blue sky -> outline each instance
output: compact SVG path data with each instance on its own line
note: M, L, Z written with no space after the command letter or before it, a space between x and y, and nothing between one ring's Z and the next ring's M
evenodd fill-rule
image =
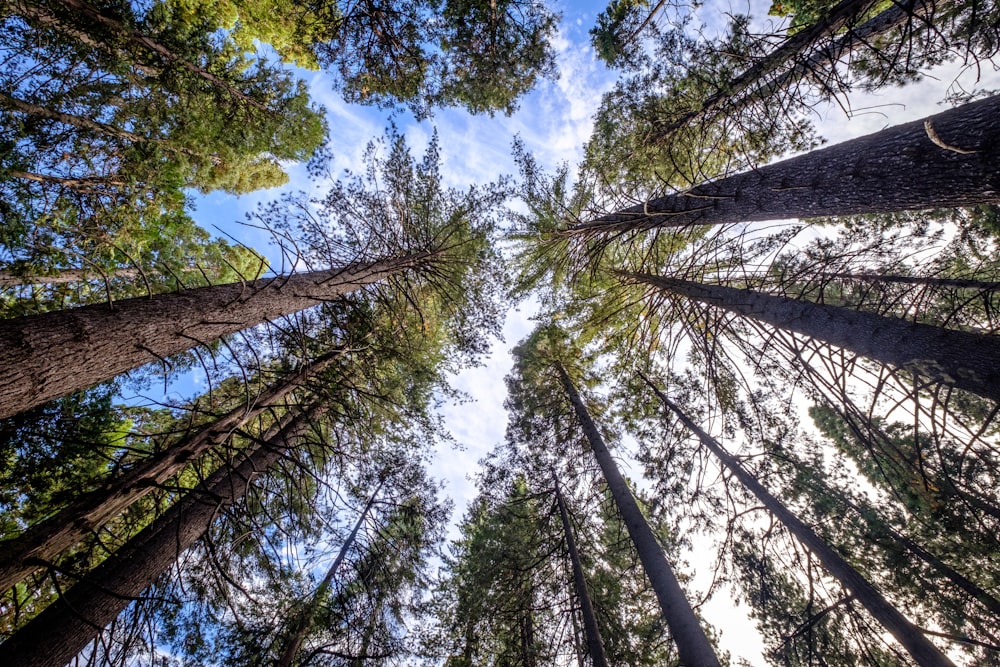
M392 119L408 139L415 155L420 155L435 127L439 133L445 184L460 188L517 172L509 151L513 140L518 135L544 168L553 168L562 162L577 163L602 94L611 88L616 76L594 57L587 33L604 3L598 2L559 4L563 17L555 44L561 76L557 81L544 81L521 102L520 108L513 116L475 117L455 108L438 111L433 119L417 122L407 113L398 113ZM454 386L470 395L472 403L445 408L446 422L463 451L441 450L430 473L446 483L446 493L456 501L455 520L459 519L475 490L469 478L475 471L476 462L502 440L506 422L503 378L512 367L508 350L532 329L532 306L530 302L508 313L503 341L497 341L484 366L462 372L454 378ZM935 112L961 70L955 66L935 72L920 85L852 99L853 114L849 116L837 105L817 110L815 118L823 136L834 143ZM391 117L374 108L346 105L333 90L322 73L303 72L315 100L327 108L334 161L330 172L361 169L361 156L368 141L381 136ZM209 231L219 230L277 259L268 251L266 234L237 223L259 203L276 197L281 191L268 191L238 198L218 193L198 199L195 217ZM752 664L762 664L759 641L742 608L736 608L722 593L702 609L707 619L723 632L722 645L736 657L745 657ZM711 1L702 6L698 16L717 25L725 12L748 11L745 4ZM964 88L999 88L1000 78L992 69L983 81L975 82L976 72L967 71L961 75ZM700 544L686 557L689 563L712 562L711 544ZM288 191L308 187L303 168L294 168ZM707 572L697 572L693 586L705 590ZM766 21L766 5L757 4L755 14ZM198 386L192 385L186 392L194 395ZM185 394L182 384L174 388Z

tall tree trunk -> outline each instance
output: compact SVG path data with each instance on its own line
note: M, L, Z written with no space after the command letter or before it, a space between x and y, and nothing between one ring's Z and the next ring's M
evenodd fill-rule
M589 591L564 500L557 480L554 480L555 495L573 570L574 584L580 604L588 650L593 667L607 667L608 664Z
M1000 291L1000 281L984 281L972 279L928 277L871 273L866 272L856 273L820 272L818 276L842 280L852 280L879 283L909 284L932 287L940 287L966 289L976 289L984 291Z
M380 483L369 499L334 561L328 569L323 579L317 587L307 606L295 621L295 631L288 639L276 663L276 667L291 667L308 633L312 629L316 611L326 596L335 575L346 555L355 542L356 538L374 503L383 483Z
M0 590L5 590L22 580L40 567L39 563L51 561L64 550L76 544L93 530L99 527L178 473L189 463L227 440L235 432L266 411L279 406L290 393L308 379L329 367L347 351L337 350L328 353L299 369L257 396L252 397L215 421L135 466L103 487L80 496L54 515L29 528L19 536L3 543L3 550L0 554Z
M0 321L0 386L5 389L0 401L0 419L109 379L125 372L281 316L291 314L430 261L434 254L422 252L382 261L351 264L343 267L246 282L198 288L146 298L137 298Z
M904 547L920 560L937 572L971 597L975 599L1000 619L1000 601L935 555L905 535L898 532L880 517L876 517L879 527L887 533L891 538ZM838 501L850 508L860 516L867 521L870 510L864 507L859 506L839 492L833 491Z
M929 18L937 8L948 4L954 0L905 0L894 3L875 16L861 24L851 28L828 43L818 46L808 57L796 59L795 64L782 73L776 75L739 99L732 99L738 96L730 92L724 101L728 106L727 113L738 112L753 103L765 101L804 78L812 78L829 93L832 92L827 81L833 75L840 60L857 49L868 47L874 38L913 22L930 24ZM820 69L830 73L821 80L816 74Z
M9 177L41 183L58 185L79 194L96 195L108 195L115 194L110 190L101 190L98 186L113 187L126 187L128 183L111 178L98 176L70 178L12 170L5 172Z
M720 667L720 663L659 544L635 501L627 484L591 418L571 379L561 364L555 363L565 391L571 402L578 420L602 471L603 475L638 553L640 560L656 594L664 617L678 650L681 662L688 667Z
M308 417L301 415L282 428L273 428L266 434L264 443L251 449L238 465L219 469L90 573L82 578L35 618L0 645L0 664L10 667L51 667L65 664L83 649L112 621L190 546L205 533L220 511L243 496L254 478L270 469L281 457L309 428Z
M87 130L121 140L134 143L163 143L162 141L143 136L105 123L92 120L87 118L50 109L46 107L14 97L0 91L0 107L2 107L28 115L55 121L81 129Z
M119 278L134 279L140 275L139 270L134 268L123 268L106 271L102 274L94 270L89 271L81 269L60 269L56 275L30 275L24 276L0 270L0 289L33 285L56 284L68 284L92 280Z
M923 667L954 667L953 663L908 620L882 596L880 592L848 563L810 528L800 520L762 486L758 480L743 468L739 461L725 450L722 445L699 427L655 386L646 377L642 376L646 383L652 388L666 408L678 417L681 421L719 461L729 471L794 535L797 540L817 556L827 571L852 593L856 599L907 650L917 663Z
M681 193L669 195L570 227L564 233L586 235L635 232L653 228L876 213L944 207L960 207L1000 201L1000 170L996 169L1000 153L1000 95L961 106L961 107L737 175L704 183Z
M897 368L912 372L995 401L1000 401L1000 337L943 328L860 311L845 307L820 304L746 290L645 274L624 274L655 287L787 330L802 334Z

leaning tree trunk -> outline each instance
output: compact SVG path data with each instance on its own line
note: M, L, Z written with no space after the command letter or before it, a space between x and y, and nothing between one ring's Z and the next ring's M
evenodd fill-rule
M954 667L953 663L908 620L872 585L810 528L799 519L763 487L757 479L743 468L739 461L725 450L722 445L699 427L643 375L648 385L653 389L665 407L675 414L686 427L698 437L701 442L761 503L772 514L794 535L797 540L817 556L827 571L852 593L857 601L905 648L918 664L924 667Z
M89 534L182 470L186 465L227 440L235 432L266 411L279 406L290 393L304 382L332 365L347 350L336 350L322 356L289 375L278 384L253 397L213 422L129 469L126 473L110 481L103 487L79 496L63 509L28 529L16 538L4 542L0 560L0 590L6 590L40 568L42 563L51 561L64 550L76 544Z
M835 33L855 21L878 4L878 0L843 0L828 10L822 19L788 37L772 51L766 54L746 70L727 82L722 90L708 97L698 108L683 115L670 123L658 139L661 140L680 128L703 115L717 110L731 100L790 62L812 47L820 40L831 37Z
M382 486L381 482L364 507L347 539L341 547L340 551L316 589L306 608L302 612L295 621L295 629L292 635L287 640L279 658L275 663L277 667L291 667L302 646L308 633L313 626L316 611L328 592L336 573L348 552L355 542L357 535L369 513Z
M669 195L567 228L564 233L575 235L626 233L654 228L877 213L975 205L1000 201L1000 172L997 168L1000 152L1000 94L929 117L726 178L717 179L676 194Z
M602 471L603 475L638 553L640 560L656 594L664 617L678 650L681 663L689 667L720 667L720 663L661 548L635 500L566 370L557 362L556 367L565 391L571 402L578 420Z
M661 289L828 343L876 361L935 380L995 401L1000 401L1000 337L949 329L860 311L845 307L821 304L741 289L646 274L622 274Z
M555 495L573 570L574 584L581 609L587 646L593 667L607 667L608 663L590 595L588 589L581 561L563 497L557 480L554 480Z
M190 546L205 533L220 511L243 496L254 478L270 469L281 457L309 428L309 417L301 415L282 428L272 428L265 436L264 443L253 448L237 466L220 468L100 565L77 582L37 616L0 645L0 665L7 667L51 667L65 664L83 649Z
M375 262L357 263L333 269L188 290L83 307L0 321L0 386L5 390L0 400L0 419L112 378L127 371L261 323L316 305L430 260L433 253L423 252Z

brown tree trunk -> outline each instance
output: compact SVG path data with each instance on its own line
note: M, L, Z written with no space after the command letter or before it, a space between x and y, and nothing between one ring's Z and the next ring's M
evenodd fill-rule
M5 390L0 402L0 419L112 378L127 371L261 323L330 300L404 270L416 267L431 260L433 253L423 252L383 261L358 263L332 269L239 283L198 288L146 298L138 298L0 321L0 386Z
M0 106L28 115L55 121L78 128L109 136L125 141L136 143L159 143L157 141L111 125L86 118L50 109L0 92Z
M266 471L280 459L284 451L305 434L310 425L307 418L300 415L283 428L269 430L265 443L252 449L237 466L220 468L94 570L81 579L31 621L0 645L0 663L6 667L51 667L65 664L83 649L164 571L174 562L181 553L203 535L220 511L243 496L254 478Z
M1000 94L932 116L733 176L718 179L568 228L565 233L573 235L628 233L654 228L877 213L945 207L961 207L1000 201L1000 122Z
M80 496L54 515L29 528L19 536L3 543L3 550L0 554L0 590L6 590L40 568L39 563L52 561L60 553L76 544L89 534L178 473L189 463L227 440L231 435L267 410L277 406L307 379L323 371L344 354L344 349L326 354L283 379L280 383L253 397L195 433L136 465L104 487Z
M889 603L875 587L862 576L811 529L800 520L762 486L757 479L745 470L737 459L728 453L722 445L699 427L643 375L644 380L655 392L665 407L678 417L683 424L699 438L701 442L795 537L802 544L817 556L827 571L852 593L857 601L892 634L921 667L954 667L953 663L908 620L893 606Z
M636 549L645 571L657 596L664 617L678 650L681 663L689 667L720 667L720 663L661 548L635 500L569 376L560 363L556 366L564 389L572 404L577 418L595 456Z
M581 561L564 501L557 480L554 480L555 495L573 570L574 584L581 609L587 646L593 667L607 667L608 664L601 636L586 581Z
M323 579L317 587L309 603L295 622L295 631L288 639L282 652L276 663L276 667L291 667L309 631L313 627L315 613L330 587L337 571L349 550L355 542L357 536L374 503L382 484L381 482L376 490L369 499L347 539L342 546L337 556L327 571Z
M865 312L843 307L815 303L740 289L645 274L625 274L637 280L673 293L819 340L891 366L915 373L995 401L1000 401L1000 337L943 328Z

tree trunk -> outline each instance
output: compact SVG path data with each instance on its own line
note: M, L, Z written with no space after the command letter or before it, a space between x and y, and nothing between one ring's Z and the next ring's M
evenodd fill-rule
M705 114L716 110L816 44L819 40L827 38L851 23L878 4L878 0L842 0L828 11L823 19L787 38L771 52L765 55L743 72L725 84L723 89L707 98L697 109L687 113L670 123L656 141L661 141L678 129Z
M41 183L58 185L79 194L93 195L97 196L114 194L109 190L100 190L97 186L118 187L126 187L128 183L104 177L84 177L70 178L12 170L5 172L9 177Z
M857 273L821 272L816 275L826 278L831 278L839 280L850 280L879 283L890 283L918 285L922 286L980 290L985 291L1000 291L1000 281L983 281L972 279L928 277L871 273L864 272Z
M918 664L924 667L954 667L953 663L910 622L882 596L880 592L828 545L810 528L800 520L773 496L731 455L718 442L699 427L644 376L642 376L668 410L674 413L686 427L698 437L701 442L765 507L775 517L794 535L797 540L817 556L827 571L855 596L857 600L905 648Z
M731 92L726 102L730 103L730 113L741 110L750 104L767 100L803 78L811 77L821 86L830 91L828 82L815 76L817 70L825 70L832 75L840 60L860 47L868 46L874 38L906 25L912 21L928 23L936 7L949 4L952 0L906 0L902 2L895 2L879 14L859 25L850 29L827 44L819 46L811 55L798 61L789 69L744 95L742 99L734 100Z
M35 618L0 645L0 664L10 667L51 667L65 664L80 652L110 623L191 545L204 534L220 511L243 496L254 478L268 470L309 428L308 417L300 415L283 428L270 430L265 437L266 442L253 448L237 466L220 468L105 561L68 590Z
M820 304L740 289L645 274L623 274L661 289L828 343L876 361L935 380L995 401L1000 401L1000 337L943 328L855 310L845 307Z
M51 561L64 550L78 543L87 535L126 509L133 503L181 471L186 465L227 440L231 435L267 410L277 406L307 379L321 372L342 356L346 350L338 350L326 354L291 374L276 385L253 397L195 433L136 465L103 487L79 497L54 515L29 528L21 535L3 543L3 550L0 554L0 590L6 590L40 568L39 563Z
M1000 170L996 169L1000 153L1000 96L995 96L948 111L727 178L718 179L568 228L566 234L588 235L635 232L653 228L876 213L967 206L1000 201Z
M572 566L575 587L580 604L588 650L593 667L607 667L608 664L590 595L588 589L582 565L565 504L557 480L554 480L555 495L566 540Z
M423 252L382 261L358 263L338 268L253 281L198 288L146 298L131 298L111 304L100 304L0 321L0 386L5 390L0 401L0 419L112 378L124 372L273 319L333 299L407 269L417 267L433 258L433 253Z
M572 404L579 423L593 451L648 577L655 592L674 641L682 664L688 667L720 667L720 663L659 544L637 504L570 378L561 364L556 363L563 387Z
M342 546L337 556L327 571L325 576L316 589L309 603L295 622L295 631L286 643L282 652L276 663L276 667L291 667L309 631L313 625L315 613L330 587L336 572L355 541L358 533L369 513L382 486L381 482L366 504L347 539Z
M163 143L161 141L140 135L111 125L86 118L50 109L0 92L0 106L28 115L55 121L81 129L90 131L132 143Z

